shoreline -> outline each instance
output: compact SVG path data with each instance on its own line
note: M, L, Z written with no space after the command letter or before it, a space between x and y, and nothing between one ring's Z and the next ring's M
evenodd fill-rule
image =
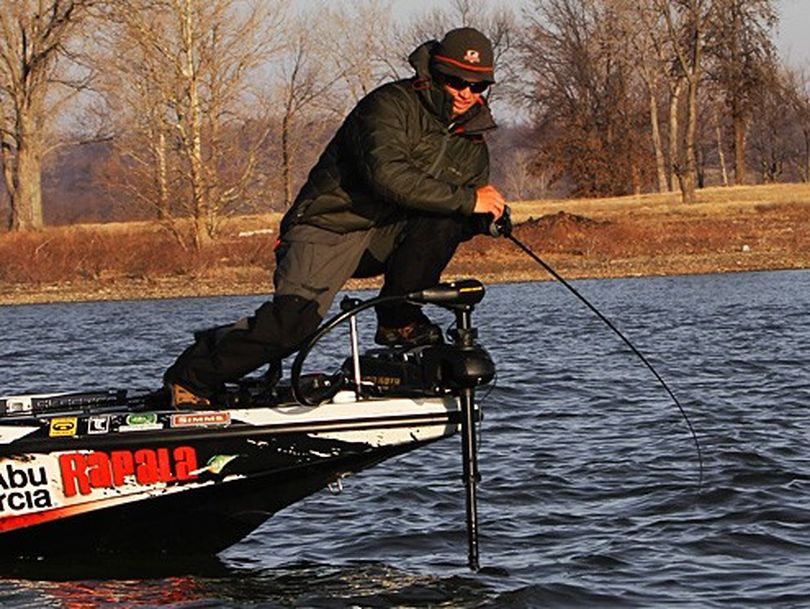
M244 296L263 296L272 294L272 281L270 272L257 270L250 274L250 281L236 281L215 276L144 279L119 279L95 281L75 281L36 286L26 285L0 284L0 306L15 306L66 303ZM700 256L643 257L608 260L578 260L570 256L539 255L546 262L566 280L588 280L722 274L748 272L771 272L805 270L810 269L810 258L799 260L770 255L747 252L737 255L712 257ZM463 278L476 278L486 285L554 281L553 277L525 254L515 252L525 258L525 264L505 272L486 270L475 272L474 266L465 260L452 261L444 276L445 281ZM378 289L382 282L376 279L349 280L344 290ZM265 282L260 278L263 273L267 276Z
M810 184L769 185L709 188L699 191L699 202L685 206L676 193L652 194L604 199L548 200L511 203L515 236L564 278L574 280L810 269ZM137 256L116 271L100 256L93 259L91 279L80 275L72 260L57 260L66 269L51 282L3 281L0 273L0 306L94 301L266 295L272 292L272 235L256 235L245 250L238 231L248 228L271 234L277 232L279 214L234 218L230 242L235 254L171 274L146 274L139 269ZM549 274L508 239L479 236L461 245L444 274L444 281L471 276L486 284L552 280ZM40 238L44 242L34 250L34 257L45 244L55 245L63 231L79 244L104 236L117 245L112 254L127 250L125 238L156 231L154 225L133 223L110 225L78 225L63 229L46 229ZM345 289L376 288L380 279L350 281ZM82 249L74 246L69 255L88 257ZM266 251L271 255L261 258L254 253Z

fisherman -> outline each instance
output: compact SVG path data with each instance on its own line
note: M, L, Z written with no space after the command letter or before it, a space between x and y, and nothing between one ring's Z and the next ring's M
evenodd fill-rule
M460 242L487 231L487 226L502 216L506 200L489 181L489 153L482 134L495 127L484 93L495 81L492 43L477 29L461 28L448 31L440 42L433 40L420 45L408 58L416 76L386 84L370 93L356 105L325 149L281 223L276 251L275 290L273 300L260 306L252 316L231 325L196 333L196 340L165 373L164 380L176 408L205 407L225 385L264 365L286 358L323 320L336 294L349 278L385 275L380 296L401 295L436 285ZM374 339L379 345L409 347L443 342L441 328L429 320L418 306L403 302L377 306L378 328Z

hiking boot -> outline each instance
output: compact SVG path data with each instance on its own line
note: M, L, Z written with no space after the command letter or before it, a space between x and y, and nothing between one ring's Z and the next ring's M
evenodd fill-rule
M169 383L167 387L170 393L171 405L175 410L198 408L209 408L211 404L210 400L196 394L184 387L176 383Z
M379 326L375 336L375 342L380 345L389 347L398 346L410 348L418 346L443 344L442 331L438 325L428 322L413 322L409 324L401 327L389 327Z

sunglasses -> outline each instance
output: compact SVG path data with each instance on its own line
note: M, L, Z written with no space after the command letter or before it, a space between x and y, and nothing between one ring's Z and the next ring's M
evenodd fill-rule
M445 83L453 89L459 91L469 88L471 92L477 94L485 92L491 83L485 81L471 82L465 80L448 74L445 78Z

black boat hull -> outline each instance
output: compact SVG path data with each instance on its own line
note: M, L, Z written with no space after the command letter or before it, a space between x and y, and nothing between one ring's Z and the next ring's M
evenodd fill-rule
M3 556L42 557L96 554L192 555L215 554L240 540L278 511L349 474L456 433L459 420L457 399L448 396L423 399L382 399L350 403L328 403L317 407L287 406L192 413L162 412L138 413L94 410L67 416L8 418L0 424L0 433L7 440L0 448L0 552Z

